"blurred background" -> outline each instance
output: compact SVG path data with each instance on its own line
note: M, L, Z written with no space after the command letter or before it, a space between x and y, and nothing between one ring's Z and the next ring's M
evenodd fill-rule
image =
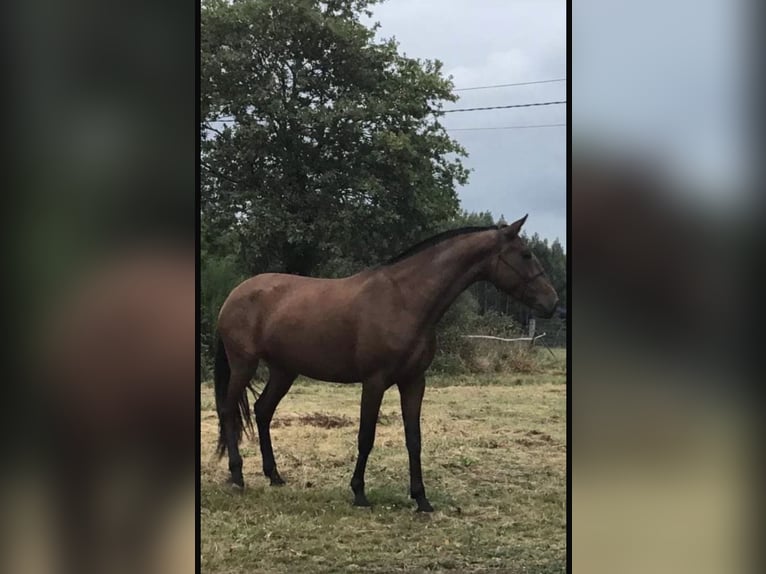
M570 232L573 256L570 310L574 320L571 373L572 555L574 572L733 573L755 571L754 458L754 386L743 361L757 340L754 297L746 277L755 250L757 209L756 144L753 134L756 72L763 64L751 48L756 5L734 0L614 2L587 0L577 3L572 14L572 135L573 167Z
M3 536L0 569L5 572L190 572L194 567L195 240L196 90L195 2L104 2L34 0L7 5L6 25L11 67L6 87L13 111L6 116L6 152L11 180L5 198L6 293L9 370L5 379L1 483Z

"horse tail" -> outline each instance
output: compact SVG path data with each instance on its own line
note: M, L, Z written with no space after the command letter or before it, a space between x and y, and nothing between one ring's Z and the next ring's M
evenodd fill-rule
M231 371L225 348L223 342L219 336L217 342L214 365L214 382L216 406L219 420L219 437L217 451L219 458L225 454L227 447L223 410L228 390Z
M224 415L225 404L228 394L231 375L231 369L224 344L219 335L217 343L214 366L214 383L216 404L219 420L219 437L217 451L219 458L227 452L227 445ZM234 428L237 444L239 444L243 431L250 436L254 435L253 421L247 395L248 389L256 394L251 382L249 380L242 390L237 402L236 409L233 416Z

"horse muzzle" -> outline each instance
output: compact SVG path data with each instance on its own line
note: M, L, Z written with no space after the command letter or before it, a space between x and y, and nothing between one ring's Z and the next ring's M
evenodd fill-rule
M558 298L551 304L538 303L532 306L535 313L537 315L541 318L547 319L551 318L555 315L558 308Z

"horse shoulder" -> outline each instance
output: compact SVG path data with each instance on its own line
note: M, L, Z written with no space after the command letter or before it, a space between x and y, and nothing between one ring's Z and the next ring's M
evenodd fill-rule
M359 286L355 307L359 317L359 336L367 344L388 356L409 354L422 334L416 333L415 317L408 305L408 301L396 282L384 273L370 273Z

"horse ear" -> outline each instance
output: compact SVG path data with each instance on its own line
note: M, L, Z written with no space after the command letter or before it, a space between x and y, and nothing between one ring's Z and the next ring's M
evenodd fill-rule
M514 222L509 225L502 227L502 231L508 239L512 239L518 235L528 216L528 214L522 218Z

